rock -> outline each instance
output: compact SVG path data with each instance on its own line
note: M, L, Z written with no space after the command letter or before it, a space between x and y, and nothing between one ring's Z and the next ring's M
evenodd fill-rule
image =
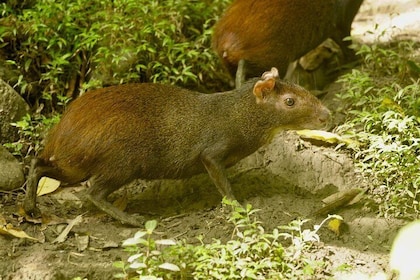
M19 188L23 185L24 181L24 176L22 167L17 159L14 158L7 150L7 149L0 145L0 190L8 191Z
M0 78L0 144L10 142L15 142L18 138L18 133L17 128L10 125L10 123L18 121L24 116L30 112L30 108L21 96L9 85Z

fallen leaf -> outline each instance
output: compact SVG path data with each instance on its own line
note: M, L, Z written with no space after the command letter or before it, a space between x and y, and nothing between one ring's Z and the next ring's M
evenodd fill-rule
M299 130L295 132L301 137L301 138L306 139L318 140L326 143L333 144L338 144L342 143L348 146L352 145L352 146L356 145L357 146L359 145L357 141L347 138L342 137L337 134L325 131L319 130L310 130L304 129L306 130Z
M342 219L332 218L328 223L327 228L332 231L338 236L340 235L341 228L343 224L343 220Z
M315 215L319 215L330 214L337 209L345 206L354 204L360 200L364 192L362 189L356 188L354 189L340 191L331 195L327 197L322 200L326 205L317 211L316 210ZM358 198L357 200L354 198Z
M80 236L81 235L75 235L76 244L79 252L86 250L89 244L89 237L88 235L84 235Z
M38 183L37 196L40 196L54 192L60 185L60 181L51 178L45 177L41 177L41 178Z
M76 219L71 220L67 226L56 239L51 242L54 243L61 243L65 241L67 237L67 236L73 227L82 221L82 215L80 215L75 218Z
M30 222L34 224L55 225L60 224L67 223L67 219L59 217L53 214L50 214L42 212L40 217L31 217L33 216L27 214L22 206L23 205L19 205L17 212L18 215L22 217L28 222Z
M30 236L23 231L19 229L15 228L10 224L5 225L1 226L0 227L0 234L11 236L19 238L24 238L40 242L39 240L35 238Z

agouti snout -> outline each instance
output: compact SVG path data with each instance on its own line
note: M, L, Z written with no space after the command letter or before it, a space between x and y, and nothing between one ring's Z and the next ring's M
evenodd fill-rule
M59 123L51 130L46 140L45 148L33 163L28 181L27 195L24 206L27 213L36 213L36 189L40 177L45 176L53 178L69 183L76 183L89 180L91 184L88 191L88 197L97 207L124 223L138 225L138 221L106 201L107 196L124 185L137 178L146 179L168 179L185 178L207 171L220 193L230 199L234 198L225 170L256 150L267 142L275 129L312 129L324 127L329 119L329 112L318 99L299 86L284 82L279 79L277 70L274 68L269 72L264 73L262 77L250 80L239 89L215 94L203 94L168 85L158 84L129 84L109 87L91 91L80 97L71 104Z

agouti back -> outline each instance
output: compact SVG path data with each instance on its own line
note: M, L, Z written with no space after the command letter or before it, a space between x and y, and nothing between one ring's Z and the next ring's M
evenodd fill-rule
M213 37L213 46L231 75L235 76L239 60L245 60L245 78L258 77L267 69L273 66L278 67L280 78L285 75L289 64L302 56L309 51L315 48L329 37L338 43L346 56L351 58L352 52L348 47L351 42L342 39L350 35L352 22L363 0L235 0L215 26Z
M113 207L106 199L108 195L136 178L147 179L168 179L185 178L207 171L216 186L222 195L234 199L228 180L224 170L255 151L268 141L274 129L289 129L320 128L325 126L329 116L329 112L318 99L301 87L278 80L278 72L274 67L271 72L266 72L261 79L252 79L241 88L233 91L211 94L203 94L168 85L150 83L118 85L91 91L78 98L71 104L59 123L49 133L44 150L33 163L32 170L29 177L25 209L28 213L36 213L36 192L37 184L41 176L51 177L67 183L75 183L89 180L91 184L88 191L88 197L95 205L113 217L125 223L138 225L129 215Z

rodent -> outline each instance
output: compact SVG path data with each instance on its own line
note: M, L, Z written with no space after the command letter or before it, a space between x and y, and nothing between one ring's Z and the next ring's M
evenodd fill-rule
M39 179L44 175L71 184L89 180L91 185L88 190L88 198L99 208L114 218L124 223L137 226L141 223L106 201L108 195L134 179L174 179L191 177L196 174L207 172L223 197L234 198L225 170L256 150L267 142L275 129L312 129L324 127L329 120L329 110L315 97L301 87L278 79L278 70L274 68L259 78L254 78L244 84L240 89L212 94L204 94L169 85L147 83L118 85L90 91L73 101L57 125L53 127L46 139L44 149L33 161L27 184L27 192L24 205L27 214L39 214L36 204L36 190Z
M277 68L281 77L284 77L291 63L319 45L328 38L333 39L341 48L346 58L350 60L354 59L354 52L348 48L351 42L342 40L350 34L352 22L363 0L236 0L228 8L220 19L215 25L212 40L213 47L232 76L235 77L239 63L244 63L244 69L243 78L259 77L266 70L273 66Z

